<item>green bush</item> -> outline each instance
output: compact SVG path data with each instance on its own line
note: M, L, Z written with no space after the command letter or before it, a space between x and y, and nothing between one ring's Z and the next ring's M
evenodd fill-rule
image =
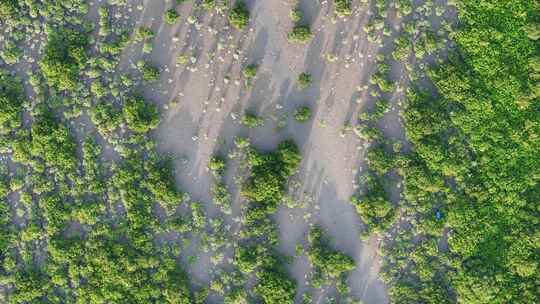
M259 127L263 125L264 121L263 119L253 114L249 113L245 113L241 120L241 123L245 126L249 128L255 128Z
M178 21L179 17L179 16L176 10L174 9L169 9L165 12L164 19L167 24L173 25Z
M153 104L145 102L142 98L132 98L127 100L125 104L123 110L123 115L126 121L129 128L133 131L137 133L145 133L157 127L159 122L159 118L158 113L156 108Z
M297 85L300 89L304 89L310 86L312 82L312 77L311 75L304 72L300 74L297 81Z
M0 70L0 134L3 134L21 126L22 120L23 103L25 98L24 91L21 80L8 74L7 72Z
M242 0L237 0L234 6L231 10L228 17L229 21L236 29L241 30L247 26L249 21L249 15L250 15L247 7L244 1Z
M335 12L338 16L342 17L349 16L352 14L352 10L351 1L349 0L335 0Z
M246 66L242 71L242 74L244 78L245 85L248 87L252 86L254 80L257 74L258 68L258 66L254 64Z
M216 6L216 0L203 0L201 4L201 5L204 9L209 10L214 9Z
M311 40L313 36L311 32L309 27L304 25L296 25L288 35L288 40L293 43L305 44L306 43L310 40Z
M48 41L45 48L45 53L39 64L43 73L49 84L51 86L63 91L75 89L78 81L79 73L80 69L84 67L87 61L86 52L88 44L88 36L84 33L64 28L51 32L48 37Z
M159 69L148 64L144 64L142 67L142 72L143 80L150 82L156 81L159 80L160 74L160 73Z
M270 210L276 207L282 200L286 182L289 176L295 172L300 162L301 157L297 147L292 141L284 141L279 146L277 151L272 153L260 153L254 150L249 151L248 156L248 163L251 168L250 176L242 188L242 195L253 202L269 206Z
M344 273L349 272L355 268L354 260L350 257L334 249L330 245L330 241L323 231L320 227L315 227L309 232L310 249L308 253L308 257L311 264L313 265L315 272L328 279L335 279L339 277Z
M312 115L312 112L310 107L304 106L299 106L295 111L294 117L297 122L305 122L311 119Z
M274 303L287 304L293 304L296 291L296 283L289 278L286 273L275 269L265 269L257 274L257 282L253 290L266 304Z

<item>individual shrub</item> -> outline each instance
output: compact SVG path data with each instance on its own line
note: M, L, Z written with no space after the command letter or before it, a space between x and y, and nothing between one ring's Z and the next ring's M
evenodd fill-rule
M263 119L251 113L245 113L241 119L241 123L245 126L249 128L255 128L259 127L263 125L264 121Z
M247 6L243 0L237 0L234 6L231 10L228 17L229 21L236 29L241 30L247 26L249 21L249 12Z
M252 202L262 204L270 210L275 209L278 203L282 202L283 194L288 177L294 174L300 162L301 157L297 147L292 141L284 141L278 147L278 151L271 153L260 153L253 149L248 152L247 161L250 168L250 175L242 187L242 195Z
M4 0L0 1L0 20L15 20L15 18L20 10L20 8L17 0Z
M170 25L171 25L175 24L178 20L179 19L179 15L175 9L168 9L165 13L164 18L165 22Z
M368 150L368 165L370 169L374 171L381 176L385 174L394 167L394 160L393 156L389 153L385 151L383 147L376 147Z
M244 78L245 85L249 87L253 84L253 81L257 75L258 67L258 66L253 64L247 66L242 70L242 74Z
M335 12L338 16L342 17L349 16L352 14L352 10L351 1L349 0L335 0Z
M312 115L312 112L310 107L306 106L299 106L295 111L294 117L297 122L305 122L311 119Z
M124 106L123 111L123 115L129 128L133 131L137 133L145 133L157 127L159 122L159 118L158 113L156 108L153 104L145 102L142 98L132 98L128 100Z
M296 282L292 281L285 272L274 268L268 268L270 269L265 269L257 273L257 282L253 290L257 296L259 296L263 301L263 303L268 303L293 304L296 291Z
M315 227L310 231L309 236L310 248L308 254L308 259L313 266L316 273L317 273L323 277L331 279L335 279L339 277L343 274L352 270L355 268L354 260L350 257L332 248L330 242L329 238L320 227Z
M136 32L135 39L137 41L141 41L149 39L151 39L155 36L154 35L153 31L149 28L143 27L139 27Z
M212 157L208 165L208 168L212 171L218 173L216 174L221 174L225 168L225 161L222 157L218 156L213 156L215 157Z
M159 80L160 74L160 73L159 69L146 63L145 62L142 66L141 70L142 72L143 80L151 82Z
M296 8L294 9L293 9L289 12L289 16L291 20L295 23L296 23L300 22L303 16L302 12L300 9Z
M297 81L297 85L300 89L304 89L310 86L312 82L312 77L311 75L304 72L300 74Z
M216 6L216 0L203 0L201 4L201 5L204 9L209 10L214 9Z
M304 25L296 25L288 35L288 40L292 43L306 44L313 36L309 27Z
M365 194L360 196L356 196L352 198L352 202L363 222L367 225L367 229L364 234L368 235L372 232L382 232L390 227L395 217L396 211L391 202L388 194L384 188L382 178L377 176L370 176L367 181L367 189Z

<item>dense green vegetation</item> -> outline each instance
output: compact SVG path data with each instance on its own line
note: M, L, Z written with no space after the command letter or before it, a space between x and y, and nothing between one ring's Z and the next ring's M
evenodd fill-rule
M409 228L403 227L399 237L385 247L386 256L385 277L390 286L390 296L398 303L535 303L540 301L538 227L539 211L537 207L540 165L537 151L540 151L540 110L535 89L538 83L535 64L539 49L537 31L539 2L535 1L464 1L456 1L461 27L452 35L458 49L445 64L431 68L427 74L437 94L421 88L412 88L407 95L407 105L404 115L407 136L412 144L412 151L394 163L403 177L404 213L415 219ZM388 168L377 166L381 172Z

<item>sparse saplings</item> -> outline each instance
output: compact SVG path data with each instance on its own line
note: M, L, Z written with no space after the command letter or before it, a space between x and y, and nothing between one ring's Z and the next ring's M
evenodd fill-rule
M294 117L297 122L305 122L311 119L312 115L312 112L310 107L306 106L299 106L295 111Z
M229 21L236 29L241 30L245 28L248 24L249 20L249 12L247 6L243 0L237 0L230 12L228 17Z
M179 17L179 16L176 10L174 9L168 9L165 13L164 18L165 22L171 25L175 24L178 21Z
M304 72L300 74L297 81L297 85L299 89L305 89L311 85L312 81L312 77L311 75Z

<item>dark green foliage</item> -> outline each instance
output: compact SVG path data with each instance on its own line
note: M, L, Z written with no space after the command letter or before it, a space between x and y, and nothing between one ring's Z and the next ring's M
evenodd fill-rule
M295 110L294 117L297 122L305 122L311 119L312 115L311 108L307 106L303 106L299 107Z
M310 86L312 82L312 77L311 75L304 72L299 75L297 83L298 88L303 89L304 89Z
M60 90L74 90L77 84L80 70L85 66L87 60L86 53L88 42L88 35L78 31L65 28L51 32L48 36L48 40L44 55L40 62L40 67L50 86L54 87Z
M157 127L159 120L159 116L156 108L153 104L145 102L143 98L132 98L127 100L125 105L123 109L123 115L126 121L129 128L133 131L139 133L145 133Z
M229 13L228 17L229 21L236 29L241 30L245 28L248 24L249 20L249 16L250 14L248 9L244 1L242 0L237 0L234 5L234 6Z
M295 43L304 44L308 42L313 36L309 27L304 25L298 25L293 28L291 32L289 32L287 37L290 42Z
M25 98L21 80L10 75L4 71L0 71L0 133L5 133L19 127L22 122L22 117L23 103Z
M172 25L176 23L178 21L179 17L179 16L176 10L174 9L170 9L166 10L164 17L165 22L168 24Z

